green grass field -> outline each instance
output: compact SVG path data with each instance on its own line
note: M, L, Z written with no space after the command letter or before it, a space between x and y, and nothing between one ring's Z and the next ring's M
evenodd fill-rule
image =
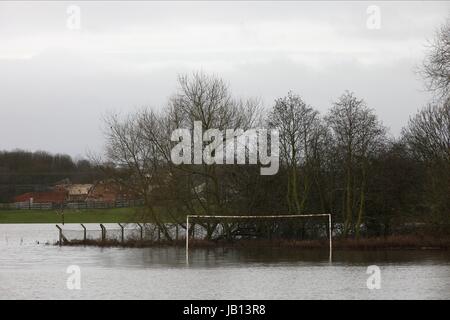
M116 208L112 209L100 209L78 210L64 210L64 223L107 223L130 222L135 221L136 209L134 208ZM62 217L53 210L0 210L0 224L13 223L62 223Z

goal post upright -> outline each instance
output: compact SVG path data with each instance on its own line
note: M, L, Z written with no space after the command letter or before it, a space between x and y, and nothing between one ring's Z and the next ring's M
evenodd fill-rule
M330 264L332 261L332 219L331 214L328 214L329 228L329 260Z
M186 218L186 263L189 264L189 218L215 219L264 219L287 218L291 218L314 217L328 217L328 224L329 246L329 257L330 263L332 260L332 219L331 214L306 214L302 215L261 215L241 216L219 215L187 215Z
M186 236L185 234L186 242L186 263L189 264L189 219L190 215L187 215L186 220Z

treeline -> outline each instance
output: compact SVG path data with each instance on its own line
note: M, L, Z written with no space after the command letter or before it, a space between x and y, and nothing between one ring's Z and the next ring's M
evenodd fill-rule
M0 151L0 202L11 202L16 195L27 192L40 191L45 191L53 184L64 179L68 179L75 183L88 183L99 177L99 172L89 160L82 159L75 162L69 155L59 154L53 154L43 151L32 152L21 150L15 150L13 151Z
M293 92L276 100L272 109L264 113L254 101L233 100L228 88L221 79L194 73L193 77L180 77L181 91L174 95L167 109L160 113L147 109L121 117L112 114L108 119L107 154L109 162L117 165L110 168L110 174L146 201L147 215L152 221L163 222L169 218L182 224L186 214L209 215L237 215L332 213L336 227L344 236L383 235L420 229L431 232L448 232L450 217L449 193L450 189L449 146L448 136L450 113L448 101L442 105L430 105L411 118L399 139L391 138L373 110L352 93L346 92L333 103L328 113L322 115ZM274 176L261 176L259 166L251 165L185 164L173 165L170 160L170 152L175 143L169 140L174 128L193 128L194 121L201 121L204 131L211 129L269 127L278 129L280 134L280 171ZM221 222L203 224L211 236Z
M157 223L168 239L163 221L173 220L183 225L185 214L210 215L230 215L329 213L333 215L335 231L345 236L380 235L409 232L450 233L450 102L448 95L450 60L449 28L447 24L441 31L424 64L423 72L430 89L436 92L436 98L411 118L398 138L392 138L375 113L361 98L348 90L334 101L327 113L321 114L298 94L291 92L275 101L270 110L263 110L256 99L243 100L233 97L226 83L220 78L199 73L179 77L179 88L162 111L156 112L148 108L122 116L112 114L106 120L107 157L110 175L144 199L146 204L145 216ZM178 128L194 128L194 121L200 121L203 130L218 129L223 132L227 129L276 128L280 134L280 154L281 166L277 175L261 177L259 167L252 165L185 164L175 165L171 162L170 153L175 143L170 141L171 133ZM200 222L207 231L206 237L210 238L219 225L225 230L232 228L231 224L218 222Z

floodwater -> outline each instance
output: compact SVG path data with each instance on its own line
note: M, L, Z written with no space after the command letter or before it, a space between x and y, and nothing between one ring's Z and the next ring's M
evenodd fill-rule
M261 250L225 249L191 249L189 265L186 265L185 248L132 248L62 247L52 245L59 238L55 225L39 224L0 224L0 299L450 299L450 251L335 251L330 264L328 250L307 251L298 249L265 248ZM380 289L369 289L367 285L367 269L371 264L380 267ZM80 273L80 289L76 289L75 273L67 273L69 266L78 266Z

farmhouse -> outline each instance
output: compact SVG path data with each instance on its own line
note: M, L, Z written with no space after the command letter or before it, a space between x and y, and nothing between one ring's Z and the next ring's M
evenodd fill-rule
M67 199L70 202L81 202L86 201L86 200L94 185L92 184L71 184L73 185L68 185L66 188L68 194Z
M72 203L79 203L83 202L94 203L92 202L113 204L118 201L127 201L137 199L128 192L120 185L112 181L107 180L105 181L99 181L93 184L73 184L69 182L63 182L54 185L51 190L43 192L28 192L14 197L13 202L18 203L38 204L39 203L53 204Z

